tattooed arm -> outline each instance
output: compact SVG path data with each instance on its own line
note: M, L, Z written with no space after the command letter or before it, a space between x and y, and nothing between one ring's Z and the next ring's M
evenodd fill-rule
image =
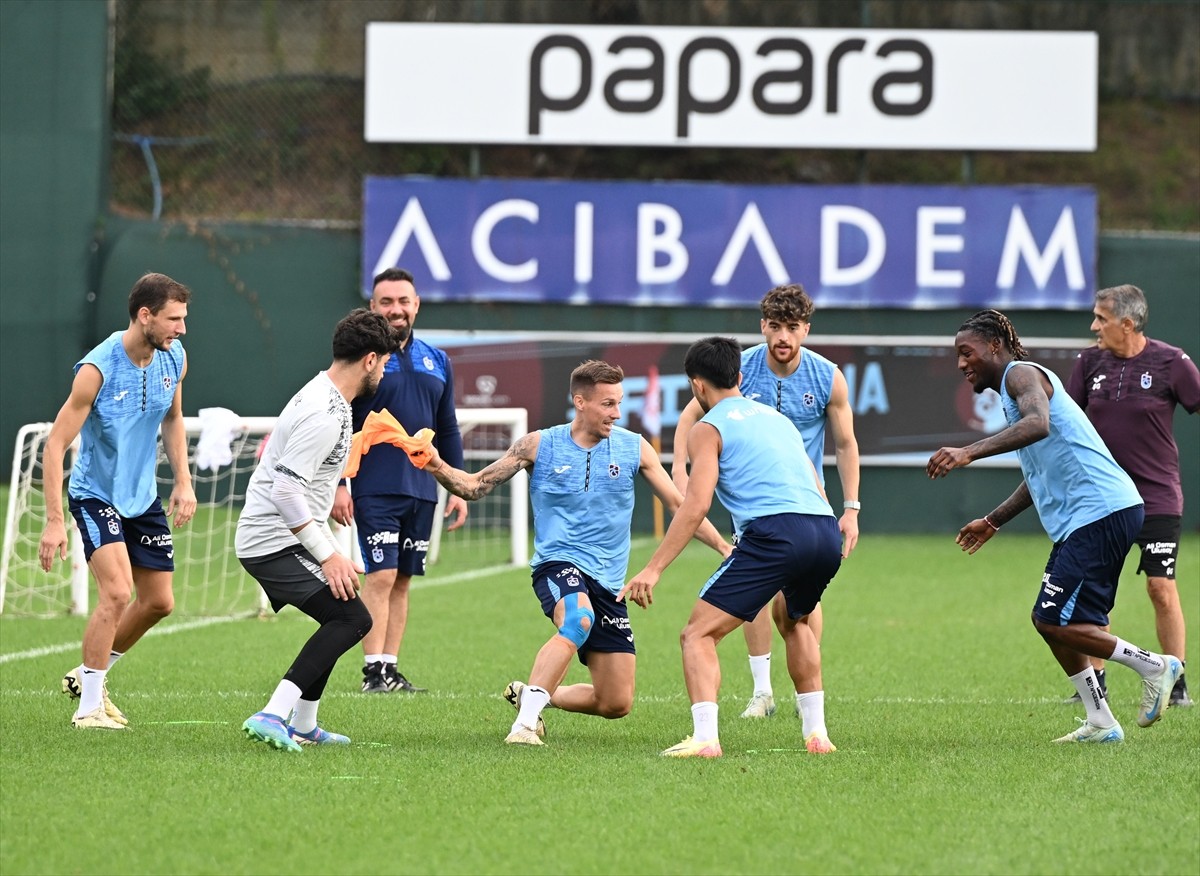
M1007 393L1014 399L1020 415L1018 421L997 433L963 448L942 447L927 462L927 473L930 478L944 477L953 469L965 466L976 460L1025 447L1045 438L1049 433L1049 414L1050 396L1053 390L1045 375L1036 367L1009 368L1006 380Z
M450 493L468 500L477 500L491 493L498 485L508 482L520 471L530 469L535 462L540 441L540 432L533 432L517 440L502 457L475 474L471 474L449 466L434 449L434 456L423 469L432 474Z

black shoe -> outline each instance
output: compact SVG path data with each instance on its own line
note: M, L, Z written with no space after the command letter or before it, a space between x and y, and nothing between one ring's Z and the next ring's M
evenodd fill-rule
M1172 690L1169 703L1171 707L1184 707L1193 705L1193 701L1190 697L1188 693L1185 677L1181 675L1175 684Z
M1105 670L1099 670L1095 673L1099 685L1101 696L1107 699L1107 694L1105 674ZM1078 692L1063 701L1064 704L1072 704L1081 703L1081 698Z
M392 689L389 685L385 673L385 664L380 662L366 664L363 668L363 675L362 692L369 693L387 693Z
M426 692L427 689L414 686L404 675L400 673L396 664L389 663L384 665L383 672L385 680L388 686L388 690L396 692L415 693Z

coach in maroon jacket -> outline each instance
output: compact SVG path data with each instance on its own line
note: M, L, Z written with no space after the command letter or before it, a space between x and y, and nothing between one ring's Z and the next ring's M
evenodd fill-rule
M1083 408L1119 464L1130 475L1145 503L1145 522L1136 542L1143 552L1137 572L1146 573L1147 587L1155 611L1157 633L1163 652L1184 656L1185 624L1175 579L1183 505L1178 449L1172 431L1174 409L1177 404L1194 415L1200 407L1200 374L1194 361L1182 350L1144 335L1148 309L1144 293L1134 285L1121 285L1096 292L1091 329L1097 336L1097 345L1080 352L1066 387L1069 395ZM1191 705L1184 676L1180 676L1169 700L1172 706ZM1097 672L1103 688L1103 673Z

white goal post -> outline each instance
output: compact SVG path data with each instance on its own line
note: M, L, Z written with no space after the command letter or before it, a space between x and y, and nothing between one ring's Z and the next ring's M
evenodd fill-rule
M275 417L239 417L229 448L231 460L214 470L200 470L195 459L202 419L185 417L193 482L199 505L192 522L173 531L176 568L173 584L177 615L220 616L259 612L266 602L256 582L243 570L234 553L234 535L247 484L275 422ZM66 562L57 560L48 574L39 568L37 550L46 514L42 480L42 453L51 423L26 424L18 431L4 516L3 551L0 557L0 613L28 616L56 616L88 613L91 584L75 524L67 513L69 554ZM474 566L522 565L528 562L528 498L525 474L521 475L472 506L466 526L452 534L455 556L467 557ZM457 412L468 470L476 470L499 458L513 442L527 432L527 411L519 408L461 409ZM160 447L160 494L166 497L171 490L171 473ZM437 562L442 516L437 513L428 561L431 566ZM341 538L357 552L357 542L347 530ZM75 459L72 447L65 463L67 471Z

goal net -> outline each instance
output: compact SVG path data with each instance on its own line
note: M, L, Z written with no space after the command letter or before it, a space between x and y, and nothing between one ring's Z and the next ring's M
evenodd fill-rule
M234 553L234 533L248 482L274 424L275 417L239 417L229 448L230 460L214 469L199 469L196 456L202 420L185 417L191 472L199 507L192 522L173 530L176 568L173 583L177 616L218 616L258 612L266 605L260 586L243 570ZM0 558L0 612L11 615L50 616L87 613L95 596L73 519L67 514L69 553L67 561L56 560L50 572L43 572L38 565L38 545L46 517L41 458L51 423L32 423L20 428L14 450L10 487L6 496L2 554ZM521 474L482 500L471 503L467 525L443 538L439 530L443 517L437 513L426 575L436 575L441 564L466 569L525 564L528 560L528 500L525 474ZM528 429L525 409L463 409L458 411L468 469L478 470L496 459ZM172 481L170 468L160 447L158 476L161 496L169 496ZM357 540L348 528L337 534L357 554ZM75 455L72 447L65 463L68 472Z

